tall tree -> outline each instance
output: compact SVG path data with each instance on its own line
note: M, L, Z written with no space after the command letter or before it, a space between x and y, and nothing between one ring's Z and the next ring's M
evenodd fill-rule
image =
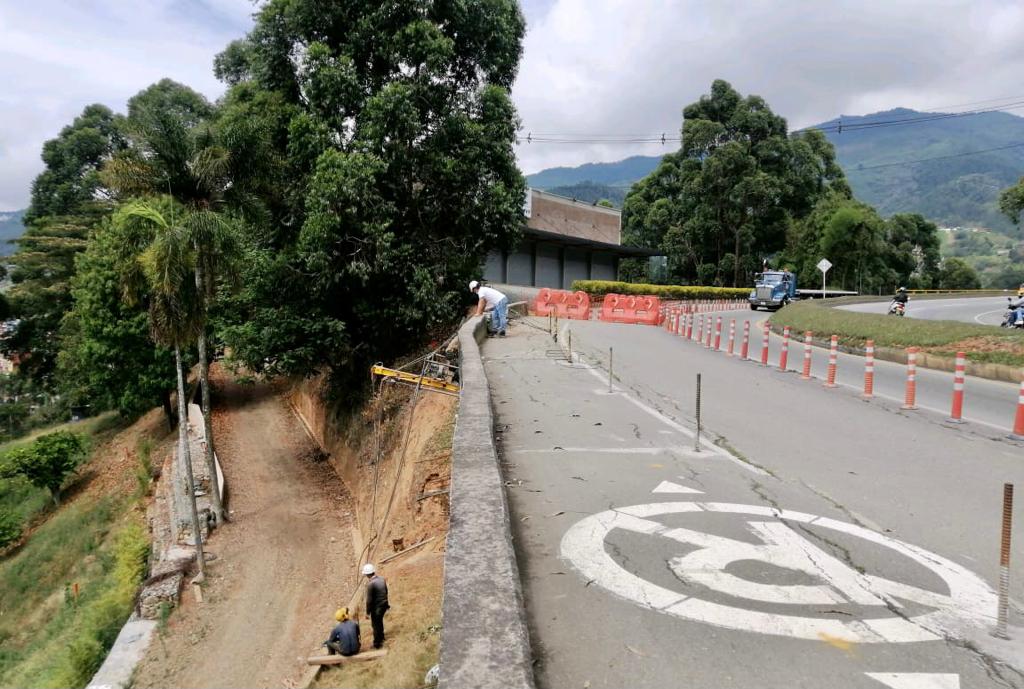
M76 257L76 270L71 282L72 308L65 316L61 326L61 349L58 359L57 375L61 390L73 405L88 405L95 409L116 408L123 416L130 417L148 410L155 404L162 404L170 427L173 423L170 393L175 387L173 354L151 342L144 294L132 305L122 298L120 265L117 258L123 240L119 227L107 219L96 229L85 251Z
M247 205L246 182L251 173L232 175L232 152L219 141L213 124L214 110L202 95L181 84L165 79L140 92L129 101L125 129L128 145L104 167L102 177L116 194L126 198L165 192L183 206L183 236L191 243L196 293L203 302L200 312L205 317L197 331L201 404L206 436L205 453L212 484L211 499L215 521L218 525L226 518L221 502L214 459L215 446L211 418L207 337L205 315L215 294L215 284L218 274L231 273L239 255L235 222L227 213L230 198L238 205Z
M274 0L261 7L251 34L217 57L217 73L232 86L222 123L237 122L242 112L270 135L282 179L279 188L258 190L271 220L268 231L251 242L243 291L231 303L236 316L223 330L236 356L256 372L308 375L325 370L337 377L362 378L361 367L374 359L389 359L415 346L433 326L450 323L465 301L465 281L476 274L487 250L512 246L519 236L525 185L512 153L517 121L509 94L520 57L524 23L515 0L381 4L364 0Z
M129 302L137 302L144 292L147 296L151 337L156 343L173 349L176 370L179 446L179 457L186 480L200 578L206 577L201 525L196 504L195 486L188 435L185 371L182 349L195 340L205 323L205 306L195 282L195 254L187 224L190 214L179 204L169 199L158 203L136 202L127 204L114 215L114 222L121 234L117 257L122 266L123 287ZM216 471L210 474L212 494L217 492Z
M849 195L849 188L835 159L834 150L820 132L807 132L788 137L786 120L775 114L759 96L742 96L723 80L713 82L710 93L684 109L681 150L669 156L627 196L623 212L624 237L630 242L664 249L676 279L743 286L765 257L785 248L787 229L794 218L806 216L820 198L830 193Z

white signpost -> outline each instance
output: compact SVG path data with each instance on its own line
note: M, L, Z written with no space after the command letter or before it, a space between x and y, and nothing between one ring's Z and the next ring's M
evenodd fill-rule
M826 298L826 275L827 273L833 265L826 257L817 263L818 270L822 272L823 287L822 290L822 298Z

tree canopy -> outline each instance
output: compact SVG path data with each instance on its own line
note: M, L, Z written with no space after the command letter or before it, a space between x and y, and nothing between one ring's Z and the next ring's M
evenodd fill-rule
M388 4L359 0L325 4L314 0L275 0L260 8L253 31L216 58L216 73L231 86L218 126L241 141L263 138L258 157L273 168L265 185L255 190L268 217L263 230L250 238L243 291L231 299L222 333L239 359L255 371L309 375L321 370L350 376L371 358L391 358L420 342L431 329L449 323L465 299L464 283L475 274L487 250L512 246L519 234L525 185L512 150L517 122L509 94L520 56L524 22L514 0Z

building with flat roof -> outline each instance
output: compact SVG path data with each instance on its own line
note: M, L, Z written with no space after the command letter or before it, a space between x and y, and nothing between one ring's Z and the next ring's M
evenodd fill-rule
M525 224L522 242L512 251L491 251L485 262L483 276L486 281L521 286L569 289L573 281L583 279L614 280L618 278L619 261L626 257L646 258L660 254L656 251L621 245L621 212L617 209L604 207L559 196L535 189L528 189L524 206Z

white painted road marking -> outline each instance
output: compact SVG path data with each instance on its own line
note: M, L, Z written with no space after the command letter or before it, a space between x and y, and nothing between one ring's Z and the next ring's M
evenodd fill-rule
M960 689L960 680L958 674L931 673L865 673L865 675L893 689Z
M970 628L986 628L992 624L996 601L995 594L979 577L958 564L917 547L849 523L814 515L760 506L728 503L670 502L618 508L591 515L573 525L562 538L561 555L587 580L622 598L660 612L729 629L815 640L828 637L859 643L936 641L945 635L960 637ZM792 614L773 613L717 603L654 584L626 570L607 553L605 538L614 529L672 539L699 549L668 561L673 571L682 580L747 600L799 605L824 602L849 603L876 607L901 606L897 599L918 603L932 610L908 617L868 617L846 620L801 616L799 609ZM817 548L786 526L772 519L808 524L851 535L890 549L932 571L944 581L950 593L942 594L856 571ZM762 543L754 544L682 528L671 528L651 519L656 516L691 512L725 513L759 517L746 524ZM751 582L724 572L727 565L742 560L755 560L813 574L824 583L819 586L787 586Z
M657 487L652 490L652 493L665 493L688 494L703 494L703 491L687 487L674 482L666 481L662 481Z

